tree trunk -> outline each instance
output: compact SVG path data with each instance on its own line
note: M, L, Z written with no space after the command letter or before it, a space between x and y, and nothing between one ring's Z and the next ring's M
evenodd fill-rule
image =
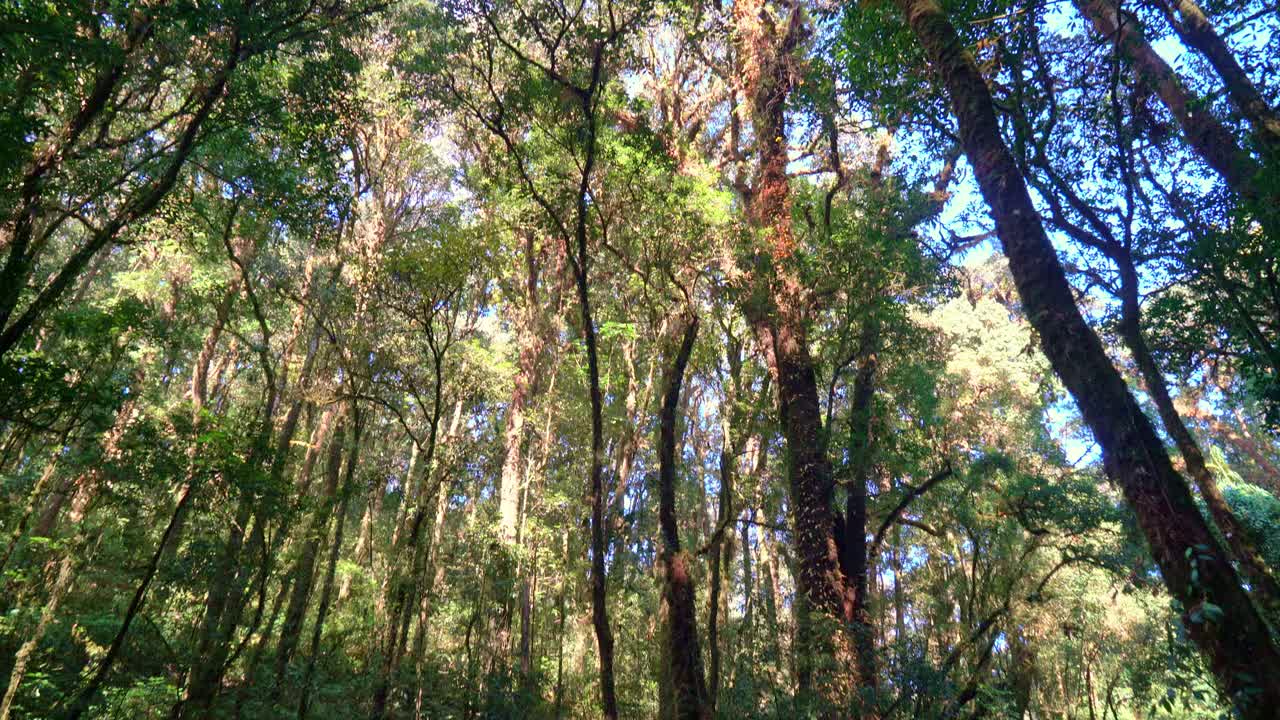
M722 574L726 559L721 549L723 536L731 511L733 484L733 464L736 458L732 441L728 434L728 427L726 423L719 460L719 497L717 505L717 519L708 550L711 564L708 607L709 695L710 710L714 712L718 699L721 677L721 653L719 633L720 609L720 599L723 583Z
M293 587L280 634L275 661L272 700L277 700L281 695L289 664L300 637L313 586L316 565L324 539L328 537L328 522L339 486L345 429L340 419L331 439L325 481L309 534L301 550L293 572Z
M123 647L133 620L141 609L151 585L169 545L188 508L196 489L194 482L188 482L180 496L166 528L129 605L124 614L122 623L106 653L88 682L70 705L66 720L77 720L87 710L104 682Z
M1107 475L1120 486L1135 512L1169 591L1182 604L1184 624L1205 655L1223 691L1235 700L1244 718L1267 718L1280 701L1280 654L1271 640L1271 630L1242 587L1227 556L1200 515L1183 478L1174 471L1164 447L1107 356L1105 350L1076 307L1072 291L1011 154L1001 137L990 92L970 53L936 0L895 0L943 82L959 124L962 144L992 215L1026 313L1054 369L1074 397L1103 454ZM1206 617L1207 602L1223 610L1223 618Z
M660 419L659 462L659 522L663 543L662 553L663 573L663 601L667 608L667 642L670 661L670 684L672 717L678 720L707 720L712 712L706 686L696 625L696 595L688 565L688 556L681 551L675 504L675 491L677 446L676 431L680 393L684 375L698 329L697 317L691 317L684 331L682 341L669 372Z
M515 544L519 514L519 499L526 466L524 451L526 433L524 428L527 406L538 391L540 359L545 345L545 335L538 331L538 316L543 310L538 300L539 270L533 235L529 234L525 239L524 249L526 269L523 297L524 304L518 335L519 356L504 428L504 445L505 455L500 477L499 496L499 536L508 545Z
M31 516L35 513L36 507L42 500L46 500L46 508L37 519L36 530L33 535L37 537L48 537L64 502L69 489L61 483L53 491L47 501L44 496L50 484L56 478L59 467L59 453L55 453L48 461L30 494L28 502L21 516L11 532L3 554L0 558L0 578L8 564L27 529ZM62 447L66 441L65 432L55 447ZM6 583L0 582L0 589Z
M587 235L588 210L586 190L594 167L596 126L591 98L583 99L589 134L587 157L582 171L583 187L579 194L574 236L577 247L566 247L566 252L571 258L577 291L584 343L586 349L591 411L591 453L588 492L591 558L590 573L592 620L597 642L602 710L605 720L616 720L618 713L614 674L614 640L608 615L607 600L605 553L607 547L603 469L604 459L603 432L603 395L601 389L597 340L589 293ZM567 236L565 241L568 246L572 239Z
M75 574L75 563L71 554L67 554L58 564L58 573L50 589L36 627L22 644L15 655L6 691L0 704L0 720L9 720L13 704L31 658L40 643L49 624L70 588Z
M359 411L354 411L354 425L348 455L344 481L336 514L336 524L323 585L311 638L310 649L301 686L297 720L305 720L309 709L310 693L317 659L319 655L324 626L330 606L335 582L336 567L342 548L348 500L353 484L355 470L360 454L360 445L363 434L363 421Z
M5 224L9 230L8 255L0 274L0 359L13 349L40 318L62 298L73 282L103 248L114 242L128 226L150 215L170 193L187 161L206 122L223 96L229 79L243 58L240 30L234 27L220 67L215 68L206 82L190 101L191 115L185 126L178 130L164 168L150 177L119 203L114 214L92 232L61 265L49 282L42 287L20 315L16 315L17 305L34 266L34 256L30 250L35 221L39 214L44 182L61 160L61 153L70 150L76 139L106 107L124 68L123 60L98 77L86 102L70 125L62 143L53 144L25 175L17 216Z
M519 497L525 469L524 454L526 404L533 389L534 349L529 346L526 338L520 351L519 365L506 415L504 431L505 456L499 480L499 536L505 544L514 545L516 541L519 512Z
M754 640L755 611L756 603L755 571L753 567L753 551L751 547L751 526L749 522L752 511L748 508L741 516L741 561L743 578L742 585L742 594L744 607L740 633L735 646L735 656L739 655L743 647L747 648L751 655L751 662L754 663L756 648Z
M730 335L724 353L729 372L724 394L720 399L721 415L721 446L718 464L719 478L719 493L715 523L707 549L710 559L711 574L708 607L708 645L710 656L709 679L709 699L711 711L715 712L722 683L722 651L719 633L721 616L727 617L727 611L721 613L724 568L732 568L733 554L732 543L724 544L723 537L732 531L734 486L738 459L745 447L749 472L755 473L762 469L759 437L754 434L754 416L744 422L741 414L735 410L742 393L742 342ZM750 642L752 611L752 590L749 521L750 513L743 517L742 550L745 612L742 625L745 630L738 640Z
M825 450L814 364L806 338L811 299L793 267L795 250L787 172L788 157L785 106L796 77L790 59L806 32L801 7L792 7L784 28L765 21L768 13L758 1L735 3L733 10L739 37L743 91L751 109L759 163L748 200L748 216L772 258L773 276L750 278L753 285L743 309L760 346L776 388L780 425L788 448L787 469L797 557L798 644L794 649L801 695L813 694L828 711L847 706L854 696L857 680L846 626L852 619L852 604L848 602L833 532L831 501L834 474ZM762 258L756 266L770 265Z
M1280 161L1280 116L1268 103L1236 59L1230 48L1194 0L1147 0L1147 4L1163 14L1184 44L1197 50L1210 63L1224 83L1228 96L1239 111L1249 122L1260 147L1264 149L1272 161Z
M563 699L564 653L566 631L567 607L566 597L567 593L567 573L562 573L559 584L560 585L557 598L558 614L557 649L557 663L556 678L553 696L553 717L558 720L562 717ZM568 531L562 533L562 544L564 551L563 566L567 568L570 561Z
M622 557L628 547L627 522L623 509L637 455L641 453L646 443L646 437L639 429L642 423L642 414L648 412L654 386L654 377L658 365L657 358L650 358L645 379L641 381L636 360L636 339L631 339L622 346L624 372L628 382L624 402L624 413L619 435L613 443L612 473L614 484L612 499L606 506L619 509L612 520L613 536L613 551ZM627 571L623 562L623 572Z
M1280 497L1280 469L1267 454L1272 451L1264 441L1260 441L1249 432L1249 421L1237 408L1234 427L1198 407L1196 398L1187 398L1184 393L1178 399L1184 416L1205 424L1207 431L1227 442L1256 465L1259 472L1246 475L1246 480L1269 491L1273 495Z
M49 142L41 143L43 147L25 168L13 212L0 226L7 251L6 261L0 272L0 329L6 328L20 298L34 264L36 252L32 247L50 179L57 174L66 158L70 156L81 136L109 109L111 100L124 76L131 55L150 35L151 19L139 18L137 24L132 24L117 60L99 71L91 83L84 84L89 89L78 104L78 109Z
M1270 235L1280 236L1273 209L1280 203L1280 188L1260 184L1261 169L1241 146L1231 132L1216 119L1200 99L1193 96L1174 71L1155 51L1146 39L1136 18L1120 11L1108 0L1074 0L1081 13L1093 23L1098 32L1111 41L1132 63L1139 82L1159 97L1179 125L1188 144L1224 181L1230 188L1248 203Z
M388 612L382 640L382 666L374 688L371 716L372 720L380 720L385 716L387 704L399 666L403 635L407 632L408 619L411 615L413 592L413 586L419 576L417 572L422 558L420 543L427 512L424 495L433 471L437 440L442 412L443 396L443 374L440 366L442 358L438 354L434 359L435 382L427 441L423 459L425 477L420 485L413 515L409 520L402 547L391 549L395 556L388 573L386 593L389 600L386 604ZM409 557L409 573L404 572L398 565L404 562L406 553ZM444 487L438 487L437 492L444 492Z
M89 507L97 497L102 485L102 471L99 463L95 463L54 491L50 496L33 529L33 536L52 538L56 531L60 514L69 499L71 504L70 514L74 524L84 517ZM139 413L137 409L137 394L131 394L129 399L122 404L117 411L111 427L102 437L102 460L109 460L119 455L118 448ZM140 368L133 373L130 384L135 388L141 387L145 380L145 372Z
M534 544L532 551L532 557L526 579L520 585L520 623L519 646L519 671L523 681L527 681L532 671L533 660L532 653L534 601L537 593L538 573L537 561L538 551L538 545Z
M764 574L762 590L769 632L779 639L778 646L781 650L782 628L780 612L783 607L783 603L777 542L774 532L766 523L767 518L762 509L757 509L755 517L756 522L762 526L761 541L763 556L763 570Z
M79 527L87 512L90 495L78 493L72 504L69 520L78 528L74 539L57 565L58 571L50 589L36 627L15 654L14 661L5 695L0 703L0 720L8 720L17 691L23 680L32 655L37 650L47 628L75 580L80 552L86 553L85 563L96 551L96 542L90 542L83 529ZM121 411L131 415L132 411L126 408ZM108 440L109 447L114 445L114 441ZM97 483L97 477L90 482Z
M864 690L874 690L878 684L875 654L875 635L867 607L869 602L868 587L869 560L867 542L867 484L870 478L874 386L877 367L878 324L872 317L865 321L858 351L858 368L853 388L850 411L849 455L853 470L853 477L846 489L846 507L837 536L841 569L846 581L846 602L852 606L852 630L860 682Z
M236 512L230 525L226 542L210 583L198 637L196 659L189 672L183 697L175 704L171 716L175 718L197 717L208 713L219 691L231 642L243 610L241 603L252 573L252 567L241 560L247 532L249 547L265 550L265 517L256 511L257 495L243 492L237 502ZM261 428L247 457L246 467L252 467L265 461L271 451L273 421L279 395L268 356L261 360L266 373L266 393L261 414ZM277 452L271 471L274 485L278 486L287 453ZM292 440L293 423L289 428L289 434L280 437L280 445L287 447Z
M238 274L232 279L216 309L214 322L205 337L201 349L193 366L190 387L190 396L193 406L193 412L198 415L208 400L208 387L209 369L234 302L240 295L240 278Z
M1197 486L1213 520L1253 586L1255 596L1273 620L1280 617L1280 586L1270 572L1260 554L1228 506L1214 477L1207 467L1199 445L1177 412L1164 377L1149 349L1142 331L1138 289L1138 276L1131 258L1122 257L1117 260L1121 276L1122 311L1120 333L1133 358L1166 431L1173 440L1185 463L1187 471Z

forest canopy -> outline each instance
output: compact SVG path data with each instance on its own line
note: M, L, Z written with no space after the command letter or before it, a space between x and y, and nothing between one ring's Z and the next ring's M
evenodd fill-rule
M0 719L462 718L1272 720L1280 707L1280 9L1266 0L8 0L0 15Z

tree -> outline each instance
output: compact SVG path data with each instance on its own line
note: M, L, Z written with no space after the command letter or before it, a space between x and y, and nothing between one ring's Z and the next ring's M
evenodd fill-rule
M0 716L27 717L569 718L574 717L1169 717L1268 716L1280 671L1270 609L1280 554L1274 234L1265 197L1276 161L1267 137L1280 55L1270 8L1147 1L1127 5L1015 6L1002 0L844 5L793 0L725 4L600 0L195 3L109 1L6 6L0 49L0 253L0 442Z
M947 17L935 3L918 0L899 2L899 8L945 82L960 129L962 143L995 219L1020 295L1047 357L1074 397L1103 450L1108 473L1125 492L1136 513L1172 595L1183 605L1187 628L1208 657L1220 685L1242 712L1262 717L1270 683L1256 679L1273 676L1270 666L1280 660L1270 639L1268 626L1242 587L1228 555L1213 536L1192 501L1184 480L1174 470L1152 428L1106 356L1098 339L1080 315L1060 265L1012 157L999 133L989 93L970 55L960 49L959 38ZM1220 626L1202 613L1205 602L1235 618L1233 626Z

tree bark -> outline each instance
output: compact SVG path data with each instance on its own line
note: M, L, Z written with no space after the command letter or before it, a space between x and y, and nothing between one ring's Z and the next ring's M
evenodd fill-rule
M605 506L619 509L610 525L613 529L612 548L621 558L626 551L628 540L626 515L622 512L635 464L636 457L643 451L647 438L640 430L642 414L649 411L655 384L654 379L659 363L651 356L643 381L640 376L636 355L636 339L632 338L622 346L623 364L627 382L626 394L623 401L624 413L619 435L614 441L612 447L612 473L614 486L611 501Z
M32 248L36 225L43 211L44 197L50 179L57 174L66 158L71 154L80 138L109 108L111 100L125 75L130 57L151 36L152 18L138 17L129 28L116 61L101 69L91 82L75 113L56 134L32 159L24 170L15 210L0 228L7 251L6 261L0 272L0 329L4 329L17 305L34 263L36 253Z
M1210 64L1222 80L1230 100L1251 125L1255 139L1272 161L1280 161L1280 115L1270 106L1239 63L1226 42L1219 34L1195 0L1145 0L1147 4L1163 14L1184 44L1197 50Z
M403 635L407 632L407 625L412 605L413 585L418 577L417 572L421 558L420 540L427 513L424 503L426 487L432 475L443 404L443 353L435 350L433 358L434 385L426 448L423 452L424 476L402 546L392 549L400 563L404 561L406 551L410 557L409 572L405 573L396 563L390 568L386 591L389 599L387 621L382 640L383 650L382 666L373 693L371 719L380 720L385 716L387 704L399 666ZM443 487L438 487L437 492L444 492Z
M846 601L852 608L852 631L860 682L863 689L873 691L878 686L875 652L875 635L868 609L868 583L869 563L867 537L867 483L871 476L872 418L875 376L878 367L877 348L879 340L879 328L875 318L867 318L858 349L858 367L853 388L850 411L849 448L850 462L853 467L853 477L846 489L846 506L842 517L837 519L837 539L841 569L846 581Z
M198 414L203 408L208 398L208 385L209 369L234 302L240 295L240 279L238 274L229 284L216 308L214 322L206 335L200 352L193 366L190 387L190 394L194 413Z
M1214 476L1209 470L1200 447L1178 413L1163 375L1147 344L1141 328L1141 310L1139 302L1137 273L1131 258L1121 257L1117 262L1120 268L1122 303L1120 333L1132 356L1164 427L1182 456L1188 473L1196 485L1213 521L1253 586L1255 596L1273 621L1280 616L1280 587L1258 551L1226 502Z
M57 564L58 570L47 596L39 621L29 637L24 641L15 655L8 685L3 698L0 702L0 720L8 720L18 690L25 676L31 657L38 648L49 625L76 578L81 552L87 555L83 562L88 562L96 549L96 541L91 542L80 525L88 510L90 494L78 493L72 504L69 520L77 527L77 533L71 545ZM127 407L120 411L126 415L132 415L131 408ZM99 480L96 476L87 482L95 483ZM108 446L113 445L115 441L108 439ZM118 419L115 427L121 426Z
M668 374L664 399L660 414L659 447L659 523L663 540L662 559L664 567L663 600L667 607L667 642L670 661L670 684L672 717L678 720L708 720L712 715L701 657L700 645L696 625L696 595L688 565L688 556L681 551L676 511L675 484L678 445L676 435L681 387L698 329L698 320L692 316L687 322L681 343Z
M117 657L122 650L133 620L141 609L151 585L174 534L188 508L196 489L194 482L188 482L180 496L166 528L129 605L125 611L121 625L96 670L89 681L72 702L66 720L76 720L86 712L109 674Z
M720 620L727 615L727 598L723 594L723 575L726 568L732 568L734 551L733 542L724 542L725 535L732 535L735 516L734 499L738 459L745 450L748 473L760 473L764 466L760 435L755 434L756 417L754 407L748 417L737 410L743 399L743 343L730 333L727 338L724 356L728 369L726 390L719 401L721 409L721 444L718 461L719 487L715 521L705 550L710 559L710 586L708 602L708 641L709 657L708 680L710 706L713 714L717 705L722 679L722 643L720 637ZM742 622L743 632L738 637L739 647L744 641L750 646L753 600L749 522L751 517L749 509L743 519L742 541L744 616ZM767 385L760 390L762 394L769 392Z
M500 477L499 496L499 534L504 543L512 546L516 541L519 512L519 499L526 466L524 451L526 437L525 416L532 397L538 392L540 359L545 345L544 334L538 331L538 314L543 312L538 296L539 268L533 235L529 234L525 239L524 249L526 270L518 340L519 351L516 371L504 426L504 445L505 455Z
M853 612L839 564L831 506L834 473L826 455L814 364L807 339L810 299L793 266L795 249L787 172L788 157L785 106L796 77L791 58L807 30L800 5L790 7L785 27L775 27L759 0L734 4L742 68L743 93L751 108L758 159L755 179L748 198L748 216L753 227L761 234L773 266L770 276L751 277L752 288L742 310L753 329L776 388L780 424L788 450L787 467L797 555L797 674L802 696L812 694L827 711L847 707L854 698L858 682L848 631ZM770 261L760 257L757 267L770 265Z
M360 413L356 411L343 485L337 510L335 528L323 585L311 638L310 649L302 680L298 710L298 720L305 720L309 710L310 694L317 659L319 655L324 626L329 610L335 582L336 567L342 548L348 500L353 484L355 470L359 457L364 425Z
M1226 554L1199 513L1183 478L1174 470L1164 447L1076 306L1071 289L1014 160L1000 134L989 88L952 24L935 0L894 0L945 86L959 125L962 144L992 214L1025 311L1054 370L1073 396L1102 451L1106 473L1123 491L1149 543L1168 590L1182 604L1184 624L1205 655L1221 689L1235 700L1242 717L1262 720L1280 703L1280 656L1271 638L1271 630L1244 590ZM1224 616L1215 620L1202 614L1209 602L1219 607Z
M0 703L0 720L9 720L13 704L31 658L40 643L49 624L70 588L75 575L75 563L69 553L59 562L57 575L50 589L36 627L28 638L24 641L15 655L6 691Z
M1182 415L1205 425L1206 431L1229 443L1236 451L1257 465L1257 472L1246 475L1245 480L1269 491L1273 495L1280 497L1280 469L1268 455L1269 449L1264 441L1254 437L1249 431L1249 421L1237 409L1234 427L1212 414L1201 409L1197 404L1197 398L1189 397L1184 392L1178 399Z
M414 582L418 592L417 609L417 624L411 644L411 655L415 661L415 671L419 679L418 689L417 708L421 708L422 694L421 676L425 654L426 641L432 612L437 604L436 597L437 588L443 583L446 559L443 554L445 522L452 485L445 474L452 471L446 466L443 473L435 481L435 512L431 531L428 541L421 553L421 567L415 570ZM444 445L442 449L446 450L458 441L460 434L463 402L455 402L453 417L448 431L444 437ZM408 614L402 636L402 643L406 642L412 617ZM466 529L471 530L476 504L473 499Z
M345 432L343 421L339 419L337 427L332 434L324 484L309 535L300 551L293 573L293 588L286 611L275 658L272 698L276 701L281 696L287 670L300 637L314 582L316 565L323 541L328 535L328 519L332 513L334 500L338 492Z
M732 511L733 475L733 464L736 458L732 441L728 436L727 422L719 459L719 478L720 484L716 523L708 549L710 561L707 637L709 657L708 680L708 703L713 713L717 704L721 678L721 653L719 632L720 618L720 600L723 582L722 575L724 566L728 564L730 547L722 552L723 537Z
M47 462L32 490L27 504L9 536L3 555L0 555L0 574L5 570L27 529L30 519L35 513L37 505L43 500L46 508L37 519L36 529L32 534L37 537L48 537L65 500L69 489L61 481L46 499L45 494L49 486L56 478L60 467L59 454L55 453ZM61 447L67 441L65 432L55 447ZM0 583L1 588L7 583Z
M257 492L241 492L223 551L218 560L206 599L197 644L197 659L189 671L183 696L173 707L171 717L179 719L208 713L219 692L222 678L231 649L230 644L243 612L241 604L253 571L253 566L241 562L241 552L245 543L247 528L249 546L262 550L264 583L270 555L265 546L265 514L259 511ZM228 236L223 239L230 259L238 268L261 334L261 343L256 352L263 377L264 397L258 418L259 428L246 458L245 467L251 468L266 462L270 467L273 486L279 486L288 454L278 449L289 446L297 423L287 424L287 434L280 437L277 448L273 448L275 418L280 396L274 360L270 352L271 332L249 278L246 262L237 256Z
M597 157L597 96L601 86L605 44L598 43L592 60L590 84L578 93L586 138L572 234L563 237L575 281L587 362L591 412L591 455L587 498L590 511L591 552L590 577L592 620L597 642L602 713L605 720L616 720L618 713L614 674L614 638L608 619L605 554L608 545L605 513L603 403L596 331L590 298L588 235L590 183Z
M1201 99L1194 97L1174 71L1155 51L1146 39L1136 18L1120 11L1110 0L1074 0L1081 13L1092 22L1097 31L1115 45L1131 62L1139 82L1159 97L1178 124L1188 145L1221 177L1228 187L1248 203L1270 236L1280 236L1280 226L1273 210L1280 204L1280 187L1266 185L1259 179L1263 169L1241 146L1233 134L1208 111Z

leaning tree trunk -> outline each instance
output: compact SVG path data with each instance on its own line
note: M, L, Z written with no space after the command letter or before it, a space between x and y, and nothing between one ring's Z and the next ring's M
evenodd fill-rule
M39 621L15 655L6 691L0 703L0 720L8 720L19 688L24 679L32 656L38 648L50 623L71 588L82 562L88 563L96 550L97 540L91 541L81 524L88 513L91 493L78 493L69 514L69 522L78 529L76 534L57 566L58 570L46 597ZM91 470L85 474L93 477L81 480L81 484L90 483L97 485L101 480L99 471ZM107 445L109 453L116 443L109 438ZM133 415L128 406L121 411L128 415Z
M192 443L187 458L188 466L186 478L178 491L170 518L148 565L123 616L123 620L107 651L89 680L72 701L67 716L69 720L74 720L86 712L111 671L126 642L132 624L149 595L152 583L160 568L176 551L181 539L188 511L203 480L196 462L199 445ZM208 388L197 384L193 375L192 386L193 412L192 423L198 434L207 422L201 411ZM220 312L208 336L215 338L221 334L226 318ZM269 412L274 406L274 388L270 388L264 406ZM241 272L239 282L233 282L232 286L238 288L242 286L244 276Z
M1175 72L1155 51L1145 37L1136 18L1120 11L1110 0L1074 0L1081 13L1092 22L1098 32L1111 41L1132 63L1138 82L1159 97L1180 127L1187 143L1226 184L1231 190L1245 200L1269 235L1280 238L1280 218L1276 218L1276 209L1280 204L1280 186L1262 182L1262 169L1240 144L1235 137L1205 106L1205 102L1191 93Z
M235 515L228 530L228 536L211 581L199 632L196 657L190 670L183 696L174 706L173 718L199 717L208 713L219 691L226 662L231 650L230 644L243 610L241 604L251 572L249 565L241 561L248 527L248 543L250 547L264 548L266 518L255 509L257 499L245 491L238 501ZM247 458L246 468L266 461L269 454L278 392L273 378L269 375L261 418L262 427ZM291 434L281 440L285 446L293 439ZM276 475L277 468L272 467L272 475Z
M69 553L58 563L58 572L46 598L39 621L29 637L24 641L15 654L7 688L0 704L0 720L8 720L19 688L24 678L32 656L43 638L46 630L70 588L75 575L76 565L74 557Z
M1280 161L1280 115L1266 100L1240 64L1224 39L1214 27L1200 6L1193 0L1146 0L1146 4L1155 8L1164 15L1184 44L1197 50L1210 64L1222 80L1230 100L1249 122L1258 145L1269 155L1271 161Z
M1280 654L1272 640L1272 631L1244 590L1228 556L1203 520L1183 478L1174 470L1164 446L1108 358L1100 341L1077 309L1072 290L1015 163L1002 138L989 89L958 33L936 0L895 0L946 89L958 123L963 147L991 211L1025 311L1054 370L1073 396L1102 451L1106 473L1121 488L1135 513L1171 595L1181 604L1184 624L1204 654L1222 690L1235 700L1242 717L1261 720L1280 707Z
M1139 303L1137 274L1131 258L1117 258L1121 276L1121 311L1120 334L1131 354L1166 431L1173 440L1209 511L1210 516L1243 569L1254 589L1255 596L1273 621L1280 617L1280 587L1258 551L1226 502L1214 476L1209 470L1200 447L1178 413L1163 374L1149 348L1141 328L1141 309Z
M121 625L102 659L88 682L71 703L67 716L67 720L78 720L89 708L97 693L101 688L123 648L132 623L141 609L152 583L170 544L188 509L196 489L195 481L190 479L185 486L177 502L166 527L129 605L124 613Z
M14 349L37 321L59 302L75 280L103 249L116 241L127 228L151 215L174 188L209 118L222 99L228 82L245 55L239 27L234 27L221 64L213 70L201 89L188 98L192 112L188 121L177 133L163 169L150 177L120 202L114 214L92 231L34 296L21 313L17 311L18 302L35 268L35 255L32 249L42 243L33 242L34 226L39 214L40 197L48 176L55 172L61 153L71 150L75 140L104 109L119 80L118 71L123 71L123 60L99 77L86 102L67 130L76 136L62 138L66 143L52 145L42 153L24 177L17 217L0 228L8 236L6 261L0 269L0 359Z

